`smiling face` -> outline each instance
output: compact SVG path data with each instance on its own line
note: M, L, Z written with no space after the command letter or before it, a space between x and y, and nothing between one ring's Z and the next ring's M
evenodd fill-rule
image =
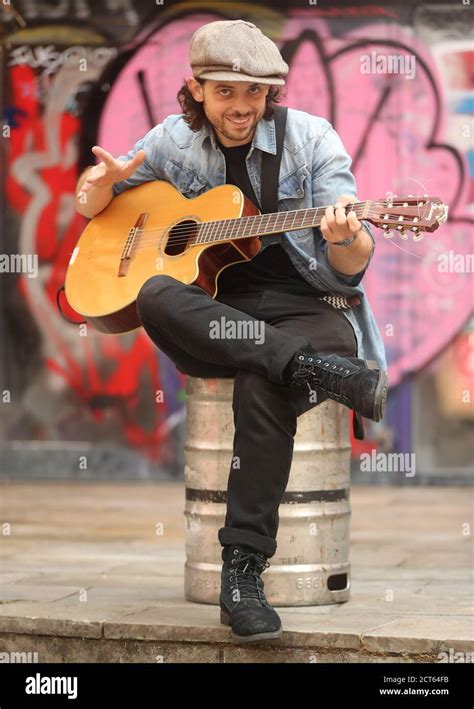
M187 80L188 87L195 100L203 103L204 112L217 134L218 140L226 147L233 147L246 144L252 140L257 124L264 114L266 107L265 100L271 85L237 81L235 82L206 80L203 86L195 78Z

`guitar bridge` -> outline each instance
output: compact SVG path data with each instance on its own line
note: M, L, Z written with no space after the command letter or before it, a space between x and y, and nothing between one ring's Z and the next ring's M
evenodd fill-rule
M147 221L149 214L147 213L141 213L134 226L130 228L120 259L120 262L118 272L118 277L126 276L130 264L132 251L138 237Z

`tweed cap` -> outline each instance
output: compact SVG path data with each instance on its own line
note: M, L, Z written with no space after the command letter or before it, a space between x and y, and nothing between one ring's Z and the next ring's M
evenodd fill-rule
M242 81L267 84L284 85L290 67L284 61L276 44L266 36L253 23L242 20L216 21L203 25L193 34L190 44L190 64L195 78L228 81Z

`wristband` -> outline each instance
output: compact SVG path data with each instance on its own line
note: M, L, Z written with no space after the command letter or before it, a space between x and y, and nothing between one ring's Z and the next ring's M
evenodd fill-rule
M343 247L348 246L354 242L357 237L358 232L356 232L345 239L341 241L337 242L328 242L335 246L339 246Z

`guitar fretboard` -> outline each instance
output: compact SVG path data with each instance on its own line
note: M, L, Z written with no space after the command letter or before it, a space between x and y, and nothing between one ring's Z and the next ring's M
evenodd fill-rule
M201 223L198 228L195 243L205 243L238 239L269 234L281 233L320 226L327 207L320 207L256 215ZM349 211L354 211L360 220L366 217L370 201L348 204Z

